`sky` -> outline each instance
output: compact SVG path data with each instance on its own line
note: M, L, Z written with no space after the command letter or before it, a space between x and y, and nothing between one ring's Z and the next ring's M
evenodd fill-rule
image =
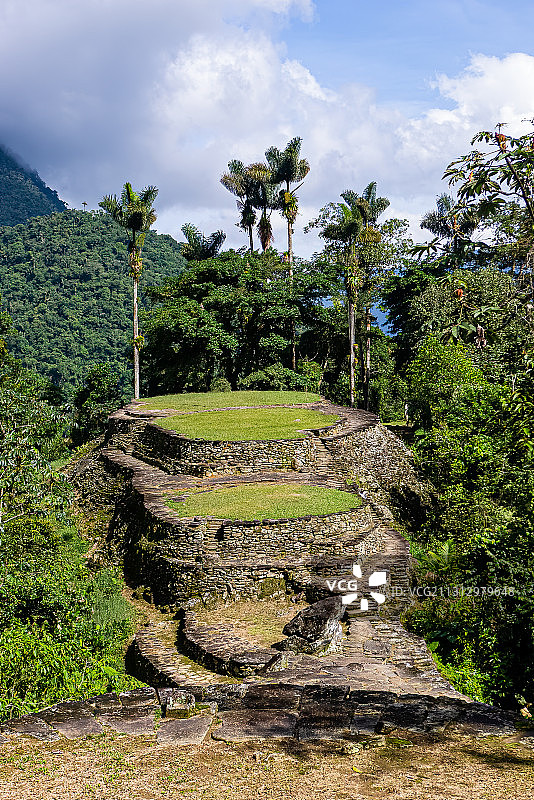
M526 118L534 117L534 2L522 0L507 4L493 0L364 0L75 0L0 0L0 140L32 167L73 208L96 208L105 194L119 194L126 180L139 190L150 184L158 187L156 229L181 239L180 226L189 221L208 234L222 228L227 234L226 246L245 246L247 236L235 226L238 218L234 197L219 183L230 159L257 162L272 144L282 150L293 136L303 137L301 155L309 160L311 171L299 191L300 214L295 225L295 251L305 258L321 246L315 235L302 233L304 225L348 187L361 192L370 181L377 180L378 194L391 200L387 215L409 219L414 239L425 239L418 221L448 186L440 179L448 162L470 150L470 138L478 131L507 121L505 132L519 134L528 129ZM276 247L285 249L282 220L273 215Z

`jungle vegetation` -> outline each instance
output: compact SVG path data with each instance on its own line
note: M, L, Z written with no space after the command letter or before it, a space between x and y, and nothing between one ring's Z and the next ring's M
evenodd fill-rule
M534 132L515 138L497 128L477 134L470 151L445 168L446 187L437 187L437 207L423 215L422 226L432 240L415 246L407 234L407 222L380 217L388 202L373 182L328 199L315 223L325 243L323 250L307 261L273 249L268 217L275 211L286 216L289 238L298 219L297 192L309 166L300 156L300 138L249 166L234 158L222 180L238 199L238 223L248 238L243 250L222 250L222 231L207 235L188 225L185 243L149 232L144 247L144 311L139 315L144 343L141 353L141 396L235 390L316 392L341 403L368 407L404 429L429 492L424 502L400 492L394 499L417 561L414 587L420 591L404 622L425 637L445 673L462 692L509 708L527 708L534 703L534 316ZM23 361L15 398L11 394L12 377L0 386L6 415L2 432L5 464L23 440L30 495L10 469L4 469L3 539L15 554L44 549L43 537L63 554L64 535L20 528L33 502L44 525L58 532L62 488L49 464L57 452L98 433L108 410L131 395L131 380L118 380L129 367L131 302L126 239L106 215L67 211L0 231L0 286L20 337L5 329L2 338ZM26 631L54 624L42 611L25 617L34 600L12 601L4 599L11 611L4 623L15 642L19 617ZM378 304L388 317L388 332L377 326L372 315ZM61 388L69 388L72 408L63 410ZM297 169L281 180L286 155ZM39 410L30 421L24 421L25 404ZM11 594L25 591L23 578Z

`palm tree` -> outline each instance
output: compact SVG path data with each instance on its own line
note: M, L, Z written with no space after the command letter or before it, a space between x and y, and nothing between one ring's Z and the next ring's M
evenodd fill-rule
M196 260L198 261L216 257L217 256L226 238L226 234L221 230L212 233L209 237L205 237L200 230L190 223L187 223L182 226L181 230L187 241L180 244L180 253L187 261Z
M335 256L343 266L345 291L347 297L349 340L349 378L350 406L355 404L355 311L361 293L365 296L370 291L372 267L377 264L380 258L380 232L374 227L378 217L390 204L386 198L376 198L376 183L372 182L364 190L361 196L353 190L347 190L341 194L344 203L331 203L321 210L320 216L306 227L321 227L319 235L333 246ZM370 359L370 308L366 305L365 314L365 325L367 333L365 360L362 352L362 375L365 407L368 407L369 393Z
M480 222L480 217L476 210L456 205L451 195L444 193L437 197L436 209L426 213L423 217L420 224L421 228L428 230L437 238L444 240L453 255L460 255Z
M270 218L272 212L278 205L277 185L273 183L271 170L269 166L263 162L258 162L249 165L248 169L251 176L255 182L253 190L253 204L261 213L259 221L257 225L257 231L263 251L267 250L274 238Z
M271 181L273 185L285 184L285 188L279 192L279 207L287 222L288 240L289 276L292 281L292 264L293 260L292 243L293 226L298 212L298 200L296 193L310 169L309 161L300 158L300 151L302 141L301 137L295 137L287 144L286 149L282 151L275 147L269 148L265 154L268 165L271 171ZM290 184L298 182L300 184L291 191Z
M275 147L271 147L264 153L271 172L271 184L276 185L285 184L285 189L279 190L278 201L278 207L287 222L288 244L288 265L290 286L293 282L293 258L292 241L293 227L298 211L298 199L296 193L310 169L309 161L300 158L300 151L302 141L301 137L294 137L282 151ZM295 325L292 321L292 370L296 371ZM292 190L290 185L296 181L299 185Z
M341 203L331 204L330 215L330 222L325 223L319 235L335 245L344 270L344 283L347 299L349 339L349 382L350 404L353 408L355 397L355 309L358 295L359 281L358 259L356 251L357 242L364 228L364 221L359 206L359 199L353 192L354 196L349 195L350 204Z
M379 259L379 249L380 235L376 227L378 217L390 206L390 201L386 198L376 196L377 183L374 181L369 183L360 197L352 190L345 191L341 196L351 207L359 210L363 221L364 229L359 236L359 258L362 280L361 288L363 296L369 298L372 285L371 274ZM371 312L370 303L366 302L364 312L365 342L365 354L361 350L361 364L362 384L364 408L368 411L369 405L369 399L371 364L371 339L370 335L371 323Z
M133 190L131 184L127 182L124 186L119 201L115 195L106 195L98 205L107 212L118 225L127 231L128 237L128 262L133 283L133 350L134 372L134 399L139 399L139 353L143 338L139 336L138 319L138 292L139 280L142 268L141 252L147 232L156 220L156 214L153 208L154 201L158 193L158 189L153 186L147 186L139 195Z
M228 171L222 175L220 181L225 188L238 197L237 204L238 209L241 213L241 219L237 226L248 232L250 252L253 253L254 249L253 240L253 227L256 221L255 201L258 189L257 184L257 177L252 165L247 167L240 161L235 159L228 162Z

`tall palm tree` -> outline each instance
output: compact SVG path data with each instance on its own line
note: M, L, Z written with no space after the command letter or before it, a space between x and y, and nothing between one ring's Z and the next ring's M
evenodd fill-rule
M319 235L334 245L344 269L344 285L347 298L349 350L349 382L350 404L353 408L355 399L355 311L358 295L360 280L358 258L356 248L360 236L364 228L364 220L360 208L360 200L355 193L350 194L347 190L342 196L347 195L348 203L341 203L331 204L330 221L323 225Z
M359 258L362 282L361 287L363 295L369 297L371 286L371 275L373 267L377 265L380 251L379 246L381 236L376 228L378 217L390 206L390 201L386 198L376 196L377 183L373 180L364 189L360 197L352 190L347 190L341 195L351 208L358 209L362 218L364 229L359 236ZM370 303L366 302L364 312L365 342L365 353L361 350L361 367L364 409L369 410L369 399L371 364L371 310Z
M206 238L200 230L190 223L186 223L181 227L181 231L185 237L187 241L180 244L180 253L187 261L196 260L198 261L208 259L217 256L226 238L226 234L220 229Z
M295 137L287 144L286 148L282 151L275 147L270 147L265 154L267 163L271 170L271 181L274 185L285 184L285 188L279 192L279 208L287 221L288 241L289 275L292 281L292 266L293 260L292 241L293 227L298 211L298 200L296 193L310 169L309 161L300 158L300 151L302 141L301 137ZM298 183L300 184L291 191L291 183Z
M273 210L278 207L277 185L273 183L272 176L272 172L269 166L263 162L258 162L249 165L248 170L255 183L253 191L253 204L261 213L257 226L257 233L264 252L270 245L274 237L271 224L270 217Z
M376 198L376 182L371 182L360 195L353 190L347 190L341 194L344 203L331 203L324 208L317 219L307 227L321 227L319 235L333 246L334 254L344 269L344 282L347 299L349 340L349 379L350 405L355 405L355 312L361 293L365 295L369 292L371 280L370 274L373 266L378 262L380 255L380 234L375 225L378 217L390 204L386 198ZM366 306L364 317L367 337L365 360L362 352L362 377L364 392L364 404L368 407L370 366L370 308Z
M153 186L148 186L139 195L133 190L131 185L128 181L123 188L120 200L114 195L105 196L99 205L103 210L107 212L118 225L128 232L128 262L133 283L133 350L134 372L134 399L139 399L140 380L139 375L139 353L143 338L139 336L138 317L138 292L139 280L142 269L141 251L145 240L146 234L156 219L153 204L159 190Z
M278 192L278 206L282 215L287 220L289 281L291 288L293 281L293 249L292 244L293 226L298 213L298 199L296 193L310 169L309 161L300 158L300 151L302 141L301 137L294 137L282 151L275 147L271 147L264 153L271 172L271 183L276 186L281 184L286 186ZM294 372L296 369L296 355L295 326L293 321L291 325L291 366ZM291 190L291 183L298 183L298 186Z
M253 227L256 221L256 213L255 208L258 190L257 181L257 174L252 165L247 167L242 161L235 159L228 162L228 171L222 175L220 181L222 185L238 198L237 203L241 216L238 226L248 232L250 252L254 252L253 235Z

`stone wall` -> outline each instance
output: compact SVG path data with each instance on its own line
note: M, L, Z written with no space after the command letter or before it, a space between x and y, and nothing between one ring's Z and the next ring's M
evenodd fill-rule
M135 440L133 454L144 461L158 467L169 474L184 474L204 476L215 474L244 474L255 472L278 470L293 470L299 472L314 472L317 465L317 453L313 438L282 440L246 441L209 441L201 439L190 439L176 432L162 428L152 423L147 425L142 432Z
M360 690L352 691L345 685L312 685L239 683L225 685L143 688L117 694L112 692L82 701L65 701L36 713L0 725L0 745L22 736L50 742L100 735L108 728L121 734L155 736L161 744L201 745L210 730L213 740L238 741L287 738L301 741L326 740L357 740L367 736L382 737L376 744L386 745L386 735L405 732L433 734L449 730L461 735L502 735L530 744L529 731L516 731L514 715L484 704L440 697Z
M381 424L377 424L346 434L341 433L330 437L322 437L322 441L332 460L332 469L371 493L374 499L383 500L389 491L400 486L407 487L420 494L426 491L415 475L412 454L402 441Z

